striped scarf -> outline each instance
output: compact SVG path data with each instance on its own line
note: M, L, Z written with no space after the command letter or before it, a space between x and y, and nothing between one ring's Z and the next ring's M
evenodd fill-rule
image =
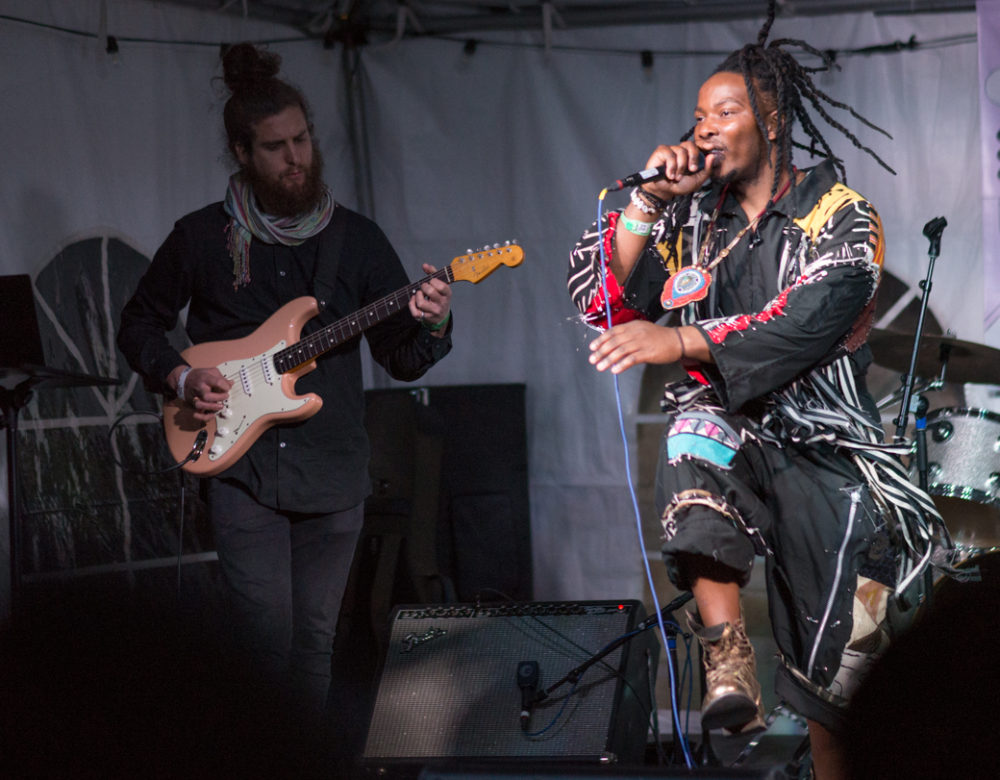
M250 185L239 172L230 177L223 208L231 218L226 229L228 251L233 260L234 290L250 282L249 258L251 241L254 237L268 244L297 245L320 232L328 225L336 205L328 189L324 188L323 199L317 208L305 215L297 217L273 217L262 212L258 206Z

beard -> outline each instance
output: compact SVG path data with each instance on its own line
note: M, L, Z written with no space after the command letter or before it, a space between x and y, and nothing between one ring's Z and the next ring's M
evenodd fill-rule
M254 166L251 159L244 168L244 172L261 207L271 216L291 218L312 212L318 208L322 201L325 190L323 179L323 160L319 148L313 147L311 165L304 170L305 179L299 186L289 187L277 180L262 175Z

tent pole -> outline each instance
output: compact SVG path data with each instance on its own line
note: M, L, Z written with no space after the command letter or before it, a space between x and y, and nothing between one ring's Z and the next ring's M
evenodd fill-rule
M372 219L376 219L371 162L360 51L356 46L344 46L342 53L342 60L347 103L349 139L354 171L355 189L358 210Z

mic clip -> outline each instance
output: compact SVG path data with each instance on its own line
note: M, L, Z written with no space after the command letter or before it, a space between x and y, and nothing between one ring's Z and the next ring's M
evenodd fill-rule
M538 661L520 661L517 668L517 683L521 691L521 703L520 722L522 731L527 731L532 710L537 702L544 698L544 693L539 697L538 688L540 675Z

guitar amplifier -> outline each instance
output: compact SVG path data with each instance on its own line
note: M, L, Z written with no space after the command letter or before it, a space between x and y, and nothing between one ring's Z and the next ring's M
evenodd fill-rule
M652 631L638 631L598 661L587 663L607 646L636 629L646 614L640 601L617 602L533 602L491 606L473 605L397 606L391 618L390 638L361 762L371 773L383 775L395 767L429 764L440 759L486 761L528 760L642 764L650 721L652 686L659 645ZM535 705L525 730L521 725L522 692L517 679L522 662L538 662L538 691L546 691L568 677Z

